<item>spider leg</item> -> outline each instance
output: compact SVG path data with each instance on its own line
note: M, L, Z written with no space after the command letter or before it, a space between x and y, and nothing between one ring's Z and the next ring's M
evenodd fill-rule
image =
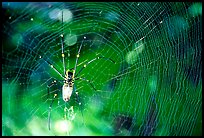
M62 58L63 62L64 74L65 76L66 67L65 69L64 55L64 44L63 33L61 36L62 52ZM57 69L56 67L55 67L49 62L44 59L43 59L45 62L49 64L51 68L63 78L65 78ZM63 30L63 10L62 12L62 32ZM40 57L41 59L41 56Z
M76 68L78 63L78 59L80 55L80 52L85 38L86 40L86 38L85 36L84 39L83 39L77 54L76 56L76 60L74 68L74 73L76 70Z
M76 56L76 60L74 68L74 75L76 70L78 63L78 59L80 55L80 53L83 43L86 38L85 36L84 36L80 46L78 52ZM99 25L97 24L96 23L95 27L90 28L87 33L89 32L97 26Z
M36 52L31 49L32 52L41 59L45 61L57 74L58 72L58 76L59 74L64 80L65 78L57 69L57 68L52 65L49 61L45 60L42 56L37 54Z
M51 122L50 124L51 112L53 103L56 98L58 94L58 90L57 93L54 94L54 97L53 97L49 107L48 116L48 128L50 131L50 126ZM51 84L47 85L48 91L48 97L49 99L50 93L49 89L58 82L56 80L54 80ZM59 80L58 83L59 82L63 80Z
M54 96L51 103L49 107L48 120L48 127L50 131L50 124L51 112L53 103L57 96L57 94L54 94Z
M74 79L76 80L80 80L78 79L83 80L89 83L94 90L97 91L97 89L96 89L91 81L85 78L77 77L79 78Z
M45 60L46 59L42 59L48 64L49 64L52 69L57 73L64 79L65 77L56 69L57 68L53 66L50 62Z
M97 57L89 61L85 64L84 64L83 68L82 66L81 68L78 73L77 73L75 77L76 77L80 74L83 69L87 67L87 65L88 65L94 61L101 59L107 60L115 64L117 63L113 60L112 59L100 56L98 57Z
M54 80L48 85L47 86L47 91L48 93L47 98L48 100L50 96L50 92L49 89L58 82L62 83L63 85L64 80Z
M51 84L47 85L47 93L48 91L47 99L49 99L50 95L50 88L54 85L56 84L56 80L55 79L52 83L51 81Z
M64 46L64 42L63 29L64 29L63 22L63 10L62 12L62 28L61 41L62 57L63 65L64 72L64 76L66 74L66 70L65 61Z

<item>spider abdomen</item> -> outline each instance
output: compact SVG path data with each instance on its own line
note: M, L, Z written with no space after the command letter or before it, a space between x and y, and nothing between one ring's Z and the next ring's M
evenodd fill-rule
M68 85L69 84L64 84L62 88L62 93L63 99L66 103L67 102L69 101L72 94L73 89L74 88Z

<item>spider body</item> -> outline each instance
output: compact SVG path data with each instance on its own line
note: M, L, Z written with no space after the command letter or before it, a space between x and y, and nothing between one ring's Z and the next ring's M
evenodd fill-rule
M85 78L80 77L80 73L91 63L100 59L103 59L111 62L115 64L116 64L116 62L109 58L107 58L103 56L99 56L94 58L87 62L76 72L76 70L79 65L78 64L78 60L80 56L80 53L84 40L87 38L84 36L82 41L80 45L77 53L76 58L75 64L73 68L66 70L65 60L64 47L64 36L65 35L61 34L61 42L62 56L62 60L64 72L63 74L60 72L58 70L53 64L46 60L40 55L39 58L44 60L47 64L49 64L52 69L62 78L64 79L62 80L55 80L50 84L47 85L48 93L48 98L50 94L50 89L51 87L59 82L63 81L62 92L62 98L65 103L65 109L64 107L65 114L65 118L66 120L67 109L66 104L70 99L74 91L76 95L78 103L79 103L81 109L81 102L79 102L79 96L78 92L74 90L74 82L78 80L80 80L84 81L90 85L96 92L97 90L92 83L93 82ZM51 111L54 100L57 99L58 93L54 93L54 95L51 102L49 107L48 118L48 127L50 131L50 125ZM73 113L73 106L71 106L71 108L67 110L69 111L70 109ZM62 13L62 27L63 25L63 11ZM81 110L82 115L83 117L82 108ZM75 74L76 73L76 76Z
M64 85L62 87L62 97L65 102L68 102L69 101L73 91L74 79L74 72L72 72L68 70L67 69L65 76Z

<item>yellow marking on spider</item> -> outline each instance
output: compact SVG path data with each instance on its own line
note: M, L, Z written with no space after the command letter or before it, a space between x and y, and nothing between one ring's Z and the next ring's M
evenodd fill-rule
M74 82L75 76L75 70L73 70L73 73L72 78Z
M68 74L69 70L68 71L67 69L66 74Z
M57 95L58 94L54 94L54 99Z
M86 66L86 64L84 64L84 69Z
M65 57L64 53L62 53L62 57Z
M79 54L77 54L77 57L79 57Z

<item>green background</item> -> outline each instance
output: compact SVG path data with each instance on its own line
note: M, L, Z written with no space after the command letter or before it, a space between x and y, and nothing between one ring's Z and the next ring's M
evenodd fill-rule
M202 3L187 3L175 2L171 3L147 2L72 2L68 3L48 2L34 2L30 3L24 2L2 2L3 19L2 40L2 135L124 135L151 135L155 136L202 135L202 80L201 76L202 64L201 60L202 20ZM50 89L50 95L48 95L47 87L53 80L63 80L45 61L51 62L63 75L61 34L64 34L64 47L66 70L74 67L78 50L82 43L82 47L76 72L86 63L96 57L101 56L114 60L116 64L104 59L100 59L90 63L79 75L92 81L94 86L98 91L94 90L86 81L76 80L74 84L79 95L81 106L78 101L74 91L70 100L67 104L62 100L61 89L63 84L59 83ZM48 114L50 104L55 93L59 94L53 104L51 114L51 131L48 130ZM64 120L64 110L65 106L69 109L73 106L74 112L68 112L68 119ZM64 22L61 17L62 9Z

